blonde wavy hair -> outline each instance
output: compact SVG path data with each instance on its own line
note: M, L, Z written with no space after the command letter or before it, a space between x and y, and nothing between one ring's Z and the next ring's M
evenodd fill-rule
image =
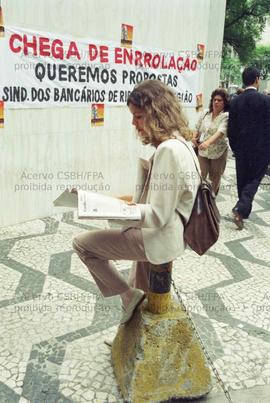
M156 145L170 138L176 138L177 134L189 141L192 137L192 132L188 127L188 121L184 114L179 100L174 92L167 86L159 80L146 80L137 85L130 94L127 101L127 105L131 104L141 109L145 112L144 133L140 135L144 144L149 144Z

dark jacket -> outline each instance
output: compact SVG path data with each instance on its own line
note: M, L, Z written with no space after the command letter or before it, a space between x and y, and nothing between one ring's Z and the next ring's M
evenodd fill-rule
M255 155L264 159L268 157L270 158L270 97L260 93L254 89L247 89L247 90L233 99L231 103L230 108L228 127L228 137L231 148L236 155L239 154L243 156Z

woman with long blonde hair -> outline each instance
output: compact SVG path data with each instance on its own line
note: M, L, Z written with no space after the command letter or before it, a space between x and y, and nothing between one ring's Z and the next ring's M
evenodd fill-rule
M77 236L73 243L74 249L85 264L95 280L100 290L105 297L119 294L122 300L123 312L121 324L127 323L131 318L136 308L144 298L149 288L149 275L148 262L155 264L165 263L173 260L183 253L185 246L183 235L183 222L181 216L187 221L191 213L199 183L199 178L195 164L196 157L190 144L191 133L179 102L174 91L158 80L148 80L138 84L128 97L127 105L133 117L132 121L143 144L150 144L156 149L149 162L149 168L140 167L132 203L137 204L141 212L141 220L131 222L123 221L123 228L88 232ZM112 260L130 260L135 262L128 283L116 269Z

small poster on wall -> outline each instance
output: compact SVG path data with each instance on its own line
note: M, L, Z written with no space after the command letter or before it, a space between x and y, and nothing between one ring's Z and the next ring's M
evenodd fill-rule
M0 101L0 128L4 128L4 102L2 101Z
M196 95L196 111L199 112L203 109L202 93L200 93Z
M4 26L3 15L2 8L0 5L0 38L3 37L4 37L4 33L5 31Z
M103 126L104 124L104 104L92 104L91 109L91 125L92 127Z
M133 37L133 26L125 24L122 24L121 29L121 45L127 47L132 47Z
M203 44L197 44L197 56L198 62L201 62L204 58L205 49L205 45Z

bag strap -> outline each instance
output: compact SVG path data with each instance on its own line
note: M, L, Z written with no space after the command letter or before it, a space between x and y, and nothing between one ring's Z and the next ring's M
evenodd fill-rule
M202 123L204 119L209 112L209 110L207 110L203 116L202 116L200 125L199 129L201 129Z
M194 155L192 151L189 147L185 140L178 136L177 139L183 144L187 147L191 154L196 168L196 170L200 178L200 184L204 183L203 182L203 181L200 170L199 166L199 162L194 157L195 153ZM184 227L187 223L185 219L179 211L178 210L179 215Z
M210 186L210 189L209 189L214 199L215 197L216 199L216 195L214 193L210 184L207 180L203 180L202 176L201 175L200 169L198 164L199 164L198 160L195 159L193 153L189 147L186 142L179 137L177 139L183 143L189 150L192 156L193 160L194 161L197 172L200 178L200 185L208 183L207 184L208 189Z
M182 141L181 137L177 137L178 140L187 147L191 154L196 168L198 174L200 178L202 184L203 180L201 174L201 173L198 160L196 160L192 151L189 147L187 143L183 140Z

